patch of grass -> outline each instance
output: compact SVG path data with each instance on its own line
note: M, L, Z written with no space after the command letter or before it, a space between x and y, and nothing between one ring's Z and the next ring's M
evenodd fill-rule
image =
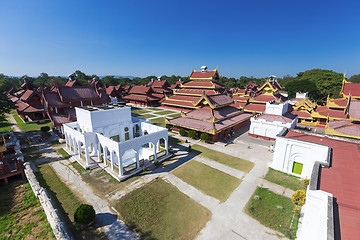
M217 199L224 202L241 182L241 180L211 167L193 160L187 163L181 167L174 170L172 173L187 183L193 186L204 193Z
M75 161L72 165L79 173L84 181L89 185L90 185L95 192L100 196L110 195L125 188L127 186L136 180L139 179L140 175L136 175L124 181L119 182L104 170L100 168L95 169L91 170L87 170L80 166L80 164L76 162Z
M149 114L145 114L137 116L139 118L146 119L150 118L155 117L155 115Z
M142 109L138 109L130 111L135 114L143 114L151 112L150 111Z
M160 108L152 107L150 108L145 108L148 110L157 111L161 111L165 109Z
M26 147L21 149L21 152L25 154L32 152L36 150L39 150L39 147L37 146L29 146L31 147Z
M253 168L254 164L254 163L251 162L243 159L232 156L207 148L203 147L199 145L194 145L193 144L192 149L200 152L200 156L216 161L220 163L236 169L244 172L247 173Z
M13 116L15 120L16 121L19 128L24 132L40 131L40 128L44 126L49 126L50 128L52 127L52 123L49 120L44 122L45 123L26 123L17 115L19 114L13 113Z
M162 117L158 117L160 118L155 118L151 120L151 123L156 125L158 126L165 127L165 119Z
M175 113L175 112L168 110L164 111L158 112L156 114L160 115L164 115L171 114Z
M276 194L266 189L259 187L258 186L255 192L247 204L245 208L245 212L257 220L262 224L266 226L282 233L287 237L295 240L296 236L298 217L294 220L291 230L290 226L294 213L294 206L289 198Z
M131 192L124 196L116 203L115 207L120 213L127 226L140 234L140 238L145 240L152 239L166 240L169 239L194 239L198 233L205 225L210 218L211 214L208 210L188 197L171 184L167 183L160 179L156 179L142 187Z
M55 150L58 151L56 152L63 156L64 159L66 159L70 158L70 155L62 148L60 149Z
M24 160L25 162L30 161L35 161L43 157L42 153L41 153L37 151L33 152L29 152L24 155ZM30 146L29 148L31 148ZM23 149L22 150L23 152Z
M264 179L265 179L269 181L293 190L295 191L300 189L301 191L302 189L302 182L300 178L275 170L271 168L269 168L269 169Z
M1 234L0 239L55 239L55 237L45 215L40 203L33 193L29 183L23 183L23 181L17 181L8 185L0 187L0 198L1 202L0 207L0 224Z
M0 133L7 132L11 131L12 130L11 127L12 123L11 125L7 120L8 119L4 119L4 120L0 122Z
M176 114L169 115L166 117L171 118L176 118L181 117L181 114L180 113L176 113Z

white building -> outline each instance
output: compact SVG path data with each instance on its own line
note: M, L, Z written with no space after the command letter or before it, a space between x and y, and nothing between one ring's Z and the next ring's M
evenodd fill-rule
M266 103L266 109L264 113L255 116L251 118L251 123L249 131L250 136L263 138L269 140L276 140L276 135L280 133L284 128L295 128L297 120L297 116L288 112L289 103L279 103L274 101Z
M151 124L145 120L131 116L131 107L116 105L101 105L75 108L77 118L77 122L68 123L64 124L64 132L67 149L72 153L75 158L82 166L87 168L98 165L102 167L118 180L122 180L140 171L143 166L148 164L153 160L163 161L168 155L168 133L167 129Z

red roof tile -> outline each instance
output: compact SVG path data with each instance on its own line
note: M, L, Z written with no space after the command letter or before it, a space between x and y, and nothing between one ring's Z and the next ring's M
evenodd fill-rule
M231 104L234 101L226 94L217 94L219 95L206 96L212 106L215 108Z
M360 234L360 183L360 146L359 144L322 137L314 136L291 131L285 137L293 138L301 140L330 146L332 149L332 162L330 168L322 168L321 174L320 189L327 192L332 193L339 207L339 221L340 225L341 239L356 239Z
M123 99L137 101L147 102L150 101L159 101L160 99L158 98L145 95L137 94L129 94L131 95L124 96Z
M66 107L70 107L71 106L67 103L61 101L59 96L57 92L45 92L44 95L45 100L51 108L52 107L62 107L62 108Z
M267 102L279 99L273 95L270 95L264 94L262 95L257 96L253 99L256 101L263 102Z
M244 102L239 102L238 101L234 102L234 103L229 106L232 106L240 109L244 108L244 106L248 103Z
M209 95L213 95L217 94L217 92L213 90L194 89L186 89L184 88L179 90L178 89L177 94L191 94L201 96L205 91L205 94Z
M129 92L131 94L147 94L153 92L151 88L150 87L142 86L134 86L134 88L133 86Z
M30 105L28 108L24 109L23 113L24 112L28 113L37 112L44 112L44 107L41 105Z
M22 101L18 101L15 105L17 106L17 110L21 112L23 111L30 106L30 105Z
M59 87L59 93L64 101L72 101L89 100L93 100L99 98L99 97L94 87L92 86L77 86L71 87L61 86L63 87Z
M22 96L20 98L22 101L27 102L29 101L34 94L38 95L39 94L32 90L26 90Z
M216 71L208 71L204 72L200 71L195 71L190 75L190 79L207 79L213 77L215 75Z
M203 120L212 120L213 115L218 121L219 120L228 117L235 114L239 114L240 112L240 110L234 107L229 106L227 107L223 107L219 109L216 109L212 110L211 108L207 107L203 107L192 111L187 113L186 116L192 118Z
M360 96L360 83L344 83L343 93L346 95L356 96Z
M169 105L174 106L174 105L176 106L190 108L188 107L192 108L196 108L195 107L192 103L193 102L188 102L182 101L184 102L178 101L176 101L169 99L166 100L161 103L164 105Z
M360 101L358 100L351 100L349 108L349 114L351 118L360 119Z
M179 95L175 94L171 96L170 95L169 100L174 100L187 101L196 102L202 97L198 96L191 96Z
M337 118L341 118L346 119L346 115L345 115L343 110L336 110L330 109L326 106L325 106L318 108L314 111L325 117L330 116L328 117Z
M346 107L348 102L348 100L344 98L339 98L341 99L330 99L331 104L332 103L336 103L334 104L338 105L342 107Z
M246 105L244 109L249 111L264 112L266 109L266 105L264 104L259 104L251 103L247 105Z
M242 97L238 96L234 96L231 98L235 101L243 102L247 102L249 98L250 97Z
M101 90L98 90L99 95L100 93L100 98L94 100L93 103L94 105L98 105L108 103L112 102L111 101L110 97L108 96L104 90L100 89Z
M301 118L312 118L311 114L306 111L292 111L291 113L295 115L298 115L300 119Z
M184 88L216 88L224 88L224 85L221 84L213 81L192 81L183 85Z

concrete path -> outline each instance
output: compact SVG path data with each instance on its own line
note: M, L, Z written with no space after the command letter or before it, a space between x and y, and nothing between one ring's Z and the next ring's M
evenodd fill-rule
M269 190L279 195L286 196L284 197L292 198L292 194L296 192L293 190L279 185L268 181L264 179L262 179L260 185L260 186Z
M22 131L17 125L17 123L12 114L6 114L7 120L10 122L8 123L14 124L11 127L14 132L22 132Z
M203 206L207 208L212 212L215 210L218 205L219 205L220 201L214 198L203 193L194 187L190 185L183 181L179 178L170 173L167 173L163 178L166 182L170 183L176 187L183 193L191 198Z
M244 172L238 170L212 160L200 157L195 157L194 160L209 166L213 168L228 174L232 176L237 178L242 179L245 174Z
M76 169L72 166L68 160L62 160L51 163L51 167L52 166L56 173L69 188L83 198L87 202L93 206L97 215L96 216L96 221L102 228L108 239L137 239L137 236L129 230L123 222L117 218L117 215L113 213L115 211L106 200L95 195L90 186L89 186L84 182L79 174Z

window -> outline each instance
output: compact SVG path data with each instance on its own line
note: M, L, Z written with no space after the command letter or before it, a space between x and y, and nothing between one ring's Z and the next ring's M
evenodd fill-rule
M124 131L127 132L128 132L129 128L128 130L128 127L125 127Z
M121 142L119 140L119 135L116 135L109 138L117 142Z
M129 140L129 133L127 131L125 134L125 140Z
M292 171L293 173L301 175L303 167L303 164L302 163L294 162L293 165Z

